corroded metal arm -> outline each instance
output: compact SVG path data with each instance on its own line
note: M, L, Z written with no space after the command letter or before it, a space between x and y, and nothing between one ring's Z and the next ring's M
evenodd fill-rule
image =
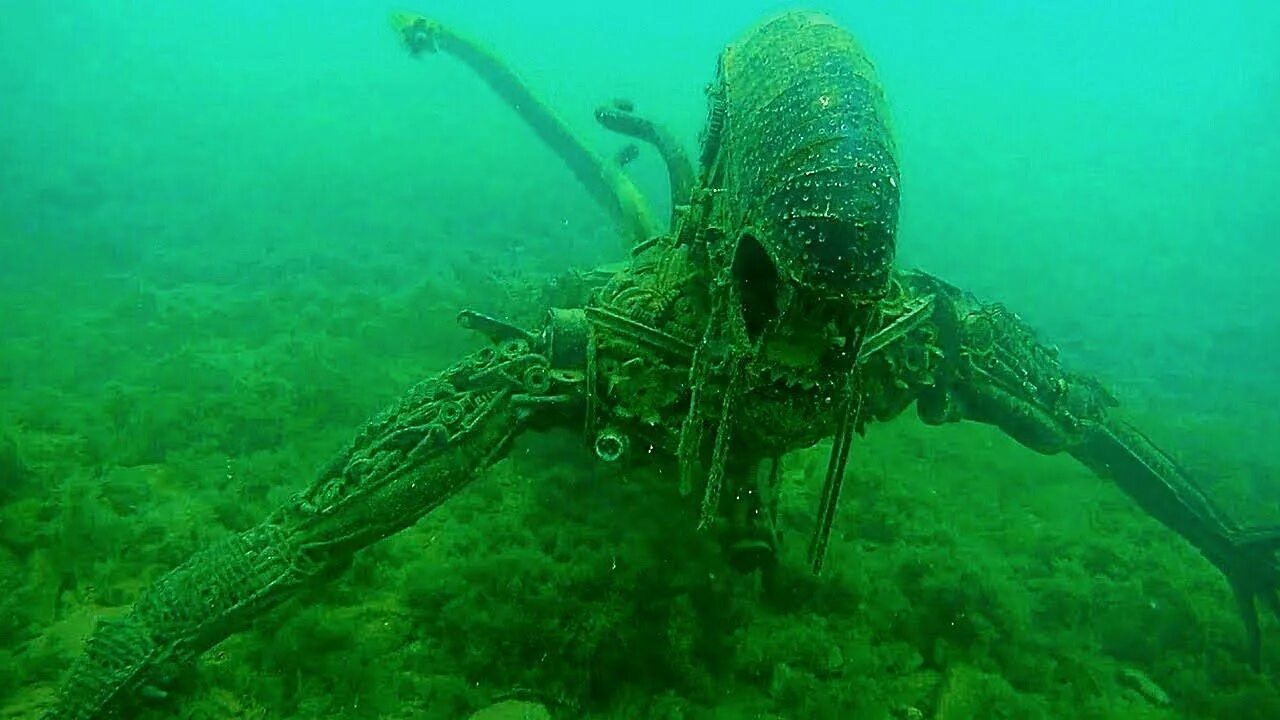
M917 400L920 416L930 423L970 420L996 425L1020 443L1045 455L1065 451L1102 477L1110 479L1150 515L1186 539L1225 575L1237 598L1248 635L1248 657L1256 667L1260 660L1260 635L1255 600L1280 616L1280 567L1275 554L1280 545L1280 527L1247 532L1234 523L1172 458L1144 435L1111 411L1118 403L1095 379L1063 370L1055 350L1043 345L1029 326L1000 304L985 304L945 282L922 273L904 273L900 280L908 296L934 296L933 321L884 351L878 367Z
M306 587L316 585L344 571L356 551L404 529L443 502L505 453L514 434L555 416L557 406L570 401L546 357L523 340L511 340L472 355L441 374L416 386L385 412L371 421L313 484L259 524L197 554L147 589L124 618L100 622L70 673L48 718L82 720L126 714L140 699L163 696L162 688L196 657Z
M647 201L632 182L615 163L605 161L585 146L562 119L528 88L497 54L479 42L458 33L436 21L417 14L395 13L391 18L392 26L413 56L443 51L463 62L509 105L567 166L596 202L612 217L628 244L627 249L661 232Z
M1105 421L1087 425L1067 452L1100 475L1114 481L1149 514L1183 536L1224 574L1234 593L1246 631L1248 661L1257 670L1261 663L1261 637L1257 604L1262 604L1280 618L1280 567L1275 554L1280 547L1280 527L1247 531L1228 518L1178 464L1137 429L1121 420L1109 418Z
M692 163L680 140L664 126L636 113L629 102L616 101L598 108L594 114L598 122L609 130L636 138L653 146L662 158L668 174L671 208L673 217L679 207L689 203L694 187L694 172Z

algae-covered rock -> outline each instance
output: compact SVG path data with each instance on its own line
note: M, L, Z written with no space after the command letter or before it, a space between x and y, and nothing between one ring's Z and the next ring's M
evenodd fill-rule
M541 704L526 701L508 700L490 706L478 711L470 716L469 720L550 720L551 716L548 710Z

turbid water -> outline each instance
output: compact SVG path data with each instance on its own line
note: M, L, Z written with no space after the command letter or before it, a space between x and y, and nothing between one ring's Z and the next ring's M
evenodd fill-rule
M38 717L53 701L97 620L123 617L147 587L196 552L253 526L308 485L367 419L409 387L488 342L454 322L460 308L474 308L531 328L569 294L563 275L624 259L623 238L565 165L473 72L446 54L409 57L378 3L344 2L69 3L0 7L0 666L0 718ZM1280 621L1262 613L1262 670L1252 670L1232 590L1215 567L1116 488L1065 456L1038 456L987 425L926 426L909 413L857 439L824 574L812 578L803 557L830 443L784 457L779 586L734 571L697 524L697 502L642 468L628 473L585 450L580 425L519 437L508 457L420 523L358 554L349 570L261 616L190 665L141 716L221 718L430 718L491 717L746 718L1280 718ZM1265 2L985 2L810 2L854 32L875 61L893 119L903 184L898 258L1017 311L1072 369L1098 377L1139 425L1242 527L1280 526L1277 354L1280 349L1278 75L1280 10ZM695 151L720 49L787 3L507 3L442 1L418 9L495 49L598 155L611 158L628 142L592 120L599 103L623 97ZM664 219L669 210L666 170L647 146L623 169Z

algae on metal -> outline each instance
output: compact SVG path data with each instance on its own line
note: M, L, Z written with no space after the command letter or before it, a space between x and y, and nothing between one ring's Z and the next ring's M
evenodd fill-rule
M581 460L577 438L562 432L524 441L490 475L423 523L357 556L341 581L292 605L293 617L267 616L201 659L190 684L192 711L221 717L460 717L510 695L532 696L561 715L851 717L985 716L1174 717L1129 689L1127 663L1149 668L1154 682L1172 686L1189 713L1208 717L1274 711L1276 688L1221 650L1234 622L1214 578L1187 548L1169 543L1167 531L1134 511L1121 496L1061 458L1031 458L986 427L929 428L904 420L874 431L866 453L851 457L860 490L845 502L824 581L795 572L765 595L752 578L734 574L709 538L693 531L699 514L657 470L622 473ZM53 601L55 623L37 617L18 629L22 678L46 688L70 657L58 638L77 634L74 619L137 593L139 585L211 540L241 532L297 489L287 481L319 463L335 417L359 413L369 396L385 397L421 365L418 342L443 356L467 346L454 329L394 314L396 300L330 296L300 289L293 301L315 310L298 334L261 346L253 325L223 324L228 311L216 288L188 288L192 302L151 333L194 321L219 329L236 347L138 360L135 377L108 391L90 386L65 416L81 420L42 430L73 437L96 435L61 494L80 508L56 513L59 536L83 557L73 572L52 572L44 543L14 546L14 586ZM781 530L790 537L808 530L828 447L789 456L778 511ZM366 329L390 350L372 363L360 346L339 342L348 300L381 321ZM121 454L94 422L109 413L125 422L137 445ZM170 406L143 401L150 376L177 390ZM336 501L349 489L340 483L313 485L312 503ZM373 257L343 271L373 281L383 261ZM783 544L783 571L804 566L795 543ZM363 458L378 471L375 453L344 454L343 471ZM317 371L342 390L333 396L315 390ZM332 355L320 359L304 350L314 341ZM32 618L27 606L12 604L15 617ZM182 406L219 400L197 414ZM28 512L7 504L5 521ZM273 284L259 277L261 292L270 298ZM1023 482L982 482L993 475ZM202 376L209 386L183 385Z

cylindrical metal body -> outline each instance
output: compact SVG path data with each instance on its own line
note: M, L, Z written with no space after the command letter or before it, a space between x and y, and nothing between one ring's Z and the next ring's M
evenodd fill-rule
M730 233L751 233L766 251L783 278L828 296L845 298L855 303L876 301L886 293L894 252L899 206L899 172L882 90L870 60L852 35L824 15L794 11L766 21L723 52L716 83L711 88L712 113L704 156L709 187L726 192Z

